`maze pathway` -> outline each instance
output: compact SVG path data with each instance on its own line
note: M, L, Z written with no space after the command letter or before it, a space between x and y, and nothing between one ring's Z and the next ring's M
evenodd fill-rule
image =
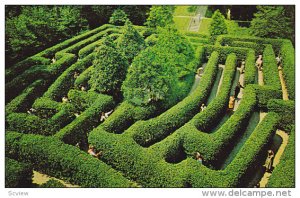
M33 176L32 180L33 182L31 183L40 185L45 183L51 179L52 179L56 180L60 182L66 187L70 187L75 188L80 187L80 186L72 184L69 183L64 181L47 175L39 172L37 171L33 171Z

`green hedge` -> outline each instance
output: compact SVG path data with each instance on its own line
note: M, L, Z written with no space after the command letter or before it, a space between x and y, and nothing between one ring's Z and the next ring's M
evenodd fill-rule
M71 89L68 93L68 98L71 102L72 106L73 105L77 112L83 111L87 108L90 107L97 98L99 94L93 91L82 91Z
M152 35L146 38L145 41L146 45L149 46L153 46L157 43L158 39L158 35L156 34L152 34Z
M45 81L40 79L41 80L37 80L27 87L20 95L15 98L9 103L5 106L5 115L7 115L13 112L26 112L26 110L30 108L35 98L39 96L45 89Z
M267 111L267 107L269 100L274 99L281 99L282 97L282 93L281 91L276 89L272 86L260 86L254 85L253 87L255 88L256 92L256 96L258 100L258 106L261 110L266 111Z
M26 163L22 163L7 157L5 159L5 188L21 188L30 187L30 186L32 182L33 171L31 165L30 165Z
M231 46L234 47L238 47L249 48L254 50L256 55L262 54L265 46L254 42L240 41L232 41Z
M257 66L256 68L255 63L256 59L254 50L250 49L247 54L247 56L245 62L245 69L244 80L244 84L245 86L249 84L254 84L256 83L257 73Z
M273 171L271 176L267 185L267 187L278 188L295 188L295 174L296 176L295 167L295 162L296 164L295 157L295 125L291 130L287 146L283 154L280 159L279 163Z
M55 54L56 59L59 59L60 55L64 53L68 53L77 54L79 50L90 44L101 39L103 36L114 33L119 33L119 29L116 28L116 27L113 27L106 29L84 40L80 41L73 45L60 51ZM97 43L98 42L96 42L94 47L96 47ZM89 51L92 52L93 50ZM85 54L86 55L89 53Z
M5 103L7 103L11 101L12 99L21 94L22 91L31 84L39 78L36 77L47 79L49 79L49 72L46 67L47 66L41 65L37 65L25 71L25 72L18 76L8 83L5 84Z
M211 134L200 133L195 126L191 123L184 126L181 130L185 133L183 145L186 152L189 156L193 156L195 151L202 151L205 161L211 163L215 163L218 161L222 161L228 154L230 146L236 141L238 136L239 136L243 133L246 126L252 113L255 109L257 103L255 89L251 88L251 86L246 86L244 93L243 98L239 107L229 119L215 132Z
M57 125L58 127L57 131L60 129L64 127L75 119L77 117L73 114L76 113L78 113L72 104L68 103L64 104L63 103L61 110L59 111L51 117L48 121L49 125Z
M209 44L210 42L210 40L209 39L201 38L193 37L189 37L189 41L192 43L203 44L204 45L205 44Z
M51 98L41 97L37 99L36 99L33 105L31 106L36 110L37 110L36 114L40 117L45 118L49 118L51 117L60 110L61 110L62 103L59 103L50 99Z
M76 56L73 54L67 53L63 53L61 58L54 63L48 66L48 68L47 68L49 71L54 77L54 79L70 66L76 62L77 60Z
M79 61L78 61L63 72L55 81L44 94L43 96L46 97L50 98L56 101L61 101L61 98L65 95L67 95L68 91L72 86L74 82L75 81L74 76L75 71L80 72L84 71L87 67L91 65L93 60L94 56L95 55L91 54L90 55L83 59Z
M6 134L6 151L12 149L16 149L16 156L6 152L7 157L15 157L23 161L33 163L33 168L54 177L59 178L84 187L130 187L131 183L119 173L101 161L75 147L64 143L52 137L46 137L38 135L19 135L18 133L10 132Z
M151 119L147 121L139 121L134 124L127 132L132 134L135 141L139 144L143 146L148 146L155 143L159 141L173 132L180 127L185 123L191 119L199 110L201 104L204 103L209 94L211 88L213 84L213 80L216 76L217 66L219 54L217 52L213 52L208 62L203 76L200 81L199 85L200 84L194 92L176 105L171 108L159 116L155 118Z
M228 47L230 46L225 47L221 46L205 45L206 51L206 55L210 55L213 51L217 51L219 54L219 61L220 63L225 62L228 55L232 53L235 53L237 57L237 59L246 59L247 54L249 50L248 48L236 47Z
M282 46L280 50L280 53L282 57L282 59L283 73L287 88L289 97L291 100L295 100L295 51L291 41L285 41Z
M279 127L285 131L289 132L295 124L295 102L290 100L282 100L276 99L272 99L270 100L269 100L267 105L268 109L268 111L272 111L277 113L278 114L280 118Z
M40 185L39 188L63 188L66 186L59 181L54 179L51 179L47 181L47 182Z
M88 84L88 82L91 77L92 73L94 69L94 67L92 66L90 66L82 72L76 79L74 83L74 87L76 88L80 88L80 85L84 85L87 86Z
M95 101L91 106L87 109L77 118L69 124L63 128L57 133L55 134L55 138L56 137L68 144L76 145L79 142L86 140L87 134L89 132L95 127L99 124L101 111L102 112L106 112L112 109L114 105L114 102L112 97L110 96L99 94L98 98Z
M276 89L281 90L281 85L278 71L277 64L275 57L276 57L273 50L271 45L267 45L263 53L263 70L264 84L267 85L272 86Z
M28 133L46 135L52 135L58 128L58 126L54 124L55 125L51 125L44 119L42 119L37 116L25 113L10 113L6 118L6 130L18 131L24 133Z
M281 39L277 39L263 38L248 36L240 36L238 37L234 35L220 35L222 36L218 36L217 41L216 39L215 45L219 46L223 46L227 44L227 45L231 46L233 41L234 42L239 41L244 42L248 42L257 43L261 45L268 44L272 45L272 46L276 53L277 54L280 50L282 43L287 40Z
M209 36L205 34L201 34L192 32L186 32L185 35L189 37L193 37L200 38L209 39Z
M196 115L193 119L193 124L200 130L205 132L210 131L223 116L228 106L228 103L231 89L233 80L236 70L236 55L234 54L230 54L227 59L225 64L225 68L223 72L223 80L219 92L215 98L207 107L204 111Z
M116 27L110 24L106 24L90 31L84 33L72 38L62 42L41 52L37 54L36 55L36 56L40 56L52 59L55 55L55 53L79 42L80 41L90 37L108 28L114 27Z
M5 70L5 81L6 83L10 81L16 76L20 74L31 67L37 65L48 65L50 64L50 60L43 57L36 56L32 56L22 61L17 63L13 66L12 67Z

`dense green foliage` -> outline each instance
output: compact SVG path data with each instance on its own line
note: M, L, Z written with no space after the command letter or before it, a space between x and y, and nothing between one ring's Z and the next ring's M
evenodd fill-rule
M136 29L135 29L130 21L127 21L122 30L121 34L118 39L117 42L117 46L119 49L121 53L123 53L128 62L131 63L133 59L139 52L145 48L145 42L143 38Z
M109 37L105 37L103 42L101 46L96 49L93 64L94 69L90 79L89 83L92 89L97 91L101 93L116 94L120 91L121 86L122 82L125 78L126 72L128 65L127 61L110 38Z
M253 15L255 16L251 22L251 26L252 34L256 36L262 37L277 38L288 38L293 40L295 32L294 27L294 21L291 21L289 14L294 15L290 13L287 13L291 10L286 10L284 6L268 6L260 5L262 6L257 6L258 12Z
M150 9L149 15L145 24L146 25L152 28L160 27L164 27L170 24L172 24L174 23L173 19L173 15L175 8L175 6L167 5L153 5Z
M109 23L120 26L120 25L124 25L126 21L127 19L128 21L127 14L121 9L115 9L110 18Z
M216 10L213 15L212 18L212 22L209 28L209 32L213 40L217 37L216 36L224 34L227 34L227 27L226 25L224 16L221 14L219 10Z
M51 179L49 180L45 183L40 185L39 187L42 188L63 188L66 186L59 181L54 179Z
M32 163L34 168L47 174L54 177L66 179L68 181L79 185L83 187L130 187L130 182L117 172L107 165L88 154L73 146L65 144L55 138L35 135L21 135L18 133L10 132L6 134L6 156L13 158L17 158L26 162ZM14 149L14 152L10 153L10 149Z
M8 188L21 188L30 187L30 186L32 182L32 175L33 177L32 169L31 165L26 163L22 163L7 157L5 159L5 187Z

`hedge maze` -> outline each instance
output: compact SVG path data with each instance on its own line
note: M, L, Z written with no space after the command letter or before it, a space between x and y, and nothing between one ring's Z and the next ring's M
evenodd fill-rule
M105 25L75 37L45 50L16 64L5 71L6 114L6 187L28 187L33 170L84 187L254 187L264 175L259 173L266 159L267 150L271 148L278 128L289 135L288 143L281 157L278 165L274 169L267 185L269 187L295 187L295 116L295 69L294 48L290 40L249 37L234 37L227 35L220 35L213 44L206 36L188 32L186 36L195 49L195 68L204 67L203 73L196 88L182 100L168 109L158 113L154 107L138 107L126 101L116 101L113 96L80 90L81 85L87 86L93 69L94 48L101 45L102 38L108 36L115 40L119 39L121 27ZM229 98L234 92L234 88L239 80L243 87L234 111L227 112ZM289 100L282 100L282 87L275 58L279 53L282 58L282 69ZM135 27L145 39L148 46L154 45L158 36L144 27ZM259 74L255 62L259 54L263 55L263 85L259 84ZM88 145L94 145L97 151L102 151L103 155L98 159L87 153ZM110 111L115 110L104 122L100 122L100 113ZM203 157L203 165L195 160L195 152L200 152ZM203 102L208 106L204 111L200 111L200 107ZM242 60L246 63L244 73L240 67ZM26 113L31 108L35 108L35 113ZM61 102L66 95L69 101ZM80 76L73 78L76 71ZM265 118L259 114L266 114Z

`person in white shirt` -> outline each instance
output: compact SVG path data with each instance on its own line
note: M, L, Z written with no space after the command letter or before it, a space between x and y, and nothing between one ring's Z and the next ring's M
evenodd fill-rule
M112 110L108 112L105 112L107 113L102 112L100 118L100 122L104 121L104 119L105 121L107 117L108 119L108 116L114 111Z
M203 103L201 106L201 112L205 110L206 108L205 104Z

